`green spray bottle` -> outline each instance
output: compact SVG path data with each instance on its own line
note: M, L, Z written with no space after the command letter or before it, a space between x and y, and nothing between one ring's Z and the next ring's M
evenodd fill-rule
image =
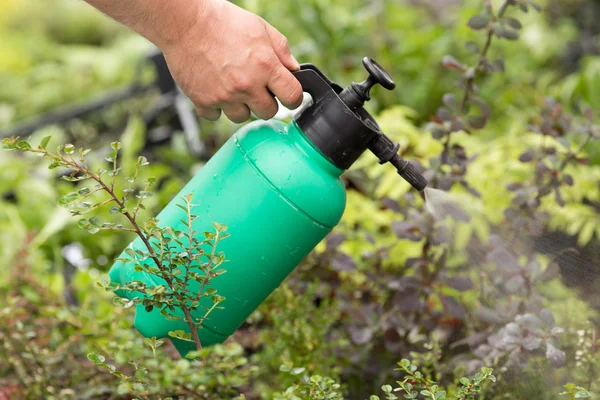
M250 122L235 133L203 167L200 171L157 216L159 226L185 230L186 211L180 207L184 195L193 194L193 214L199 217L192 224L196 232L214 231L213 222L227 225L230 237L218 245L226 258L226 272L211 280L211 285L225 300L219 304L222 308L213 310L197 332L203 347L224 342L339 222L345 209L346 195L341 175L368 149L379 158L381 164L389 162L397 168L399 174L420 192L428 183L412 165L397 154L399 147L382 132L374 119L363 107L373 85L378 84L389 90L394 89L395 83L386 71L373 60L365 57L362 62L370 76L362 83L353 83L345 90L330 80L312 64L304 64L294 74L306 92L312 96L312 103L300 110L288 124L275 120ZM168 319L156 308L148 312L141 303L136 305L135 328L146 337L168 338L169 332L179 330L191 333L186 321ZM149 287L164 284L156 276L136 271L129 255L134 250L147 251L139 237L129 245L112 267L109 273L112 282L123 285L127 282L140 281ZM174 338L173 343L182 356L195 349L194 343ZM131 299L139 292L117 291L119 296ZM200 309L195 317L201 318L205 311ZM187 290L200 290L192 284ZM203 297L208 302L203 306L210 307L209 298Z

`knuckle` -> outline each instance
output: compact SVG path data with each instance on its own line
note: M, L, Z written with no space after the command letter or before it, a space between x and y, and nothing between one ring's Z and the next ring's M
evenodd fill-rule
M281 49L288 51L289 49L289 41L286 36L281 35L279 41L279 45Z
M246 93L251 91L252 87L252 82L247 76L243 75L242 76L238 76L233 79L232 80L232 89L230 89L234 92L242 92Z
M264 56L259 56L257 59L257 63L260 68L264 70L271 70L274 68L275 64L274 59L273 57L266 56L262 55Z
M215 100L211 101L213 107L214 106L219 104L228 103L231 101L232 96L234 92L233 89L229 88L223 88L212 95L214 99Z

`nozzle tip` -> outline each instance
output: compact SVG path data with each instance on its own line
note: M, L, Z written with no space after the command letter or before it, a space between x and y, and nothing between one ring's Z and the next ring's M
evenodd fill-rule
M402 169L398 169L398 174L407 181L411 186L419 191L423 191L427 186L428 182L417 170L415 166L409 162L406 162L406 166Z

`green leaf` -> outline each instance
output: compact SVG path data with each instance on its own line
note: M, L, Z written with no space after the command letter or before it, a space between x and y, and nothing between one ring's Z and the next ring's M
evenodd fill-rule
M108 286L111 282L109 275L107 275L105 274L100 277L97 282L96 282L99 287L104 288Z
M432 393L428 390L422 390L420 393L421 395L426 396L432 396Z
M43 149L46 149L47 146L50 140L51 140L51 136L47 136L43 138L40 143L40 147Z
M133 384L133 389L139 392L141 392L145 391L145 389L142 383L138 382L137 382Z
M115 151L116 151L120 150L122 146L120 142L116 141L111 143L111 148Z
M20 141L17 143L17 147L21 150L27 150L31 148L31 146L28 142L23 140L24 141Z
M463 378L460 378L460 383L464 386L468 386L470 383L469 379L465 377L461 377Z
M101 221L99 217L95 216L91 218L90 217L89 222L92 226L99 227L101 226Z
M298 375L302 373L307 369L303 367L299 367L297 368L293 368L291 372L294 375Z
M112 206L110 209L110 213L113 214L117 214L121 212L121 208L117 206Z
M102 363L105 361L105 357L103 356L92 352L92 353L87 354L87 358L91 361L95 363Z
M435 400L441 400L446 399L446 391L440 391L435 394Z
M74 153L75 148L73 144L67 144L66 146L65 144L64 151L65 153L70 155Z
M140 166L144 166L149 165L149 163L146 158L146 157L143 156L139 156L138 159L137 164Z

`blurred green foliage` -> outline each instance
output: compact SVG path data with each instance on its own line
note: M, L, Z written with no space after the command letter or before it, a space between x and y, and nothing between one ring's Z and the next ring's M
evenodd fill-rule
M519 17L523 26L520 41L496 41L489 58L503 58L507 70L477 83L494 111L487 127L475 135L456 133L451 139L475 157L464 179L482 195L477 199L461 187L453 187L451 195L470 211L470 222L450 221L451 237L445 275L431 281L420 294L424 309L440 317L415 320L417 313L408 306L411 298L397 289L418 274L409 264L422 255L423 243L396 237L392 223L412 221L407 208L423 204L391 168L378 166L375 157L366 153L347 174L348 206L342 222L283 285L254 314L227 345L205 350L212 363L200 368L178 359L168 342L154 353L132 327L133 314L110 304L110 298L93 284L132 238L127 232L87 235L56 201L59 196L74 190L72 183L62 181L39 160L3 151L0 156L0 354L0 395L11 388L27 398L121 398L178 395L194 398L231 398L243 392L248 399L278 397L303 376L328 376L351 400L380 392L381 385L404 378L393 368L408 354L450 385L455 377L466 375L477 348L469 340L501 330L496 309L484 319L480 308L496 272L487 261L468 263L472 242L485 243L506 224L504 211L514 197L507 184L529 182L536 168L518 159L531 146L563 146L558 140L530 132L547 95L555 97L569 110L579 114L586 104L600 110L600 56L592 52L568 63L569 50L584 34L577 19L562 16L566 11L592 3L581 0L565 2L546 0L542 15L531 12ZM370 55L391 72L397 83L395 92L376 91L368 107L388 135L401 144L403 154L427 166L444 146L422 127L435 115L445 93L455 90L456 77L441 66L446 53L460 60L473 57L463 43L483 40L466 26L468 19L481 10L482 1L420 0L318 0L270 2L266 0L238 0L239 5L261 15L288 37L297 60L313 63L341 85L365 77L360 58ZM62 0L0 0L0 131L57 106L79 102L137 78L136 67L151 45L85 4ZM561 350L566 353L566 367L552 369L544 356L532 357L526 370L494 369L499 380L482 399L553 399L566 388L571 397L582 391L599 392L600 344L596 319L600 308L598 270L570 272L586 285L573 287L557 278L538 284L542 304L565 331ZM59 127L48 127L33 134L32 144L52 133L51 147L71 140L102 153L116 134L124 144L124 162L132 165L141 153L151 160L148 173L160 181L156 196L149 199L145 216L156 215L203 164L189 153L179 131L169 143L148 148L148 133L139 118L145 102L118 105L103 113ZM561 235L541 259L540 272L551 270L552 251L575 245L593 254L600 236L600 147L597 142L585 148L591 165L574 164L565 169L576 182L563 188L564 207L545 197L539 210L550 214L548 229ZM201 125L203 138L217 148L238 126L225 120ZM143 385L123 384L86 358L89 352L101 354ZM510 302L497 301L498 309L521 303L526 296L516 293ZM424 342L439 340L441 358ZM567 269L581 265L579 255L567 260ZM447 311L448 298L456 299L461 307ZM575 149L582 139L570 136L569 149ZM458 283L472 282L464 291Z

